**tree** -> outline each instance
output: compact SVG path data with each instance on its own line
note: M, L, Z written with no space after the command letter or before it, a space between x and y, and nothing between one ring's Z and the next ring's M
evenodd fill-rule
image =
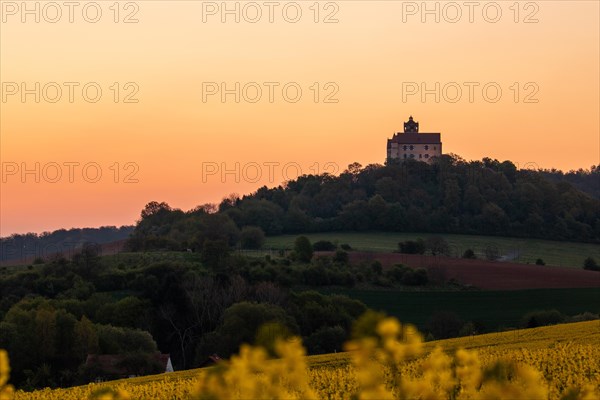
M349 164L347 169L343 172L346 173L348 173L355 176L359 174L361 170L362 166L361 164L357 162L352 162L354 163Z
M420 238L418 238L414 241L408 240L398 243L399 251L406 254L424 254L425 250L425 242Z
M456 313L447 311L439 311L431 317L427 325L428 329L435 339L444 339L458 336L463 325L463 324L460 318Z
M276 354L275 348L277 340L287 339L291 337L292 335L289 328L279 322L267 322L259 327L255 337L255 345L261 346L266 349L271 356L275 356Z
M82 316L81 320L77 322L74 329L75 339L75 345L74 352L79 357L80 361L84 361L88 353L89 354L96 354L99 350L99 346L98 335L96 331L96 327L94 325L86 316Z
M462 258L469 259L476 259L476 256L473 250L471 249L467 249L463 254Z
M294 252L299 261L305 262L309 262L312 258L313 254L313 249L309 239L305 236L300 236L296 238L294 245Z
M428 277L427 270L423 268L413 269L408 267L408 270L402 275L401 282L406 285L413 286L417 286L426 285L429 279Z
M383 266L381 262L378 260L376 260L371 263L371 270L377 275L381 275L383 270Z
M541 326L552 325L558 324L564 322L566 318L566 316L556 310L542 310L540 311L535 311L528 313L523 317L522 322L522 326L526 328L533 328Z
M56 312L53 308L44 306L39 308L36 313L35 320L35 335L38 354L43 362L45 362L55 356L56 348L55 344L57 331L56 326Z
M433 255L449 255L450 251L450 248L447 242L443 237L439 236L428 237L425 243L426 248L430 250Z
M218 239L216 240L205 240L203 244L201 258L202 261L205 265L214 270L219 270L223 268L228 257L230 249L228 243L223 239Z
M222 356L228 356L236 352L242 343L254 343L261 326L270 323L277 323L280 327L272 331L271 333L279 334L286 330L293 334L299 331L298 325L294 319L286 313L284 309L278 306L266 303L261 304L248 302L243 302L237 303L226 309L223 315L223 323L214 333L219 342L212 344L218 348L204 348L202 352L208 355L216 352ZM265 341L265 331L259 339ZM284 326L286 329L279 329Z
M348 264L349 260L349 256L348 253L342 250L337 250L334 255L333 257L333 261L342 264Z
M505 232L506 229L510 221L507 215L504 210L495 203L492 202L485 205L482 211L481 217L484 229L485 232L490 233L496 234Z
M100 354L123 354L136 351L148 353L154 353L158 350L156 343L149 332L136 329L125 328L108 325L96 325L97 329L99 348Z
M589 270L596 271L600 271L600 265L599 267L595 260L595 259L591 257L587 257L584 261L584 269Z
M338 325L333 327L322 327L305 339L304 343L307 349L310 354L321 354L330 353L342 350L344 342L346 341L348 335L344 328Z
M321 240L316 242L313 244L313 250L316 251L331 251L335 250L337 246L333 242L325 240Z
M263 245L265 240L265 236L264 232L260 227L252 226L246 226L242 228L241 235L241 244L242 248L247 249L260 249Z
M167 203L163 202L159 202L153 201L148 203L142 211L141 214L141 218L144 219L157 214L161 212L168 212L172 210L170 206Z

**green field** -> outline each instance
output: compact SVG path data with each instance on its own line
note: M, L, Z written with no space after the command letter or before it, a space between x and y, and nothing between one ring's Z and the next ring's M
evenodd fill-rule
M470 248L482 259L485 247L494 246L499 250L499 255L515 256L513 261L523 263L535 263L537 258L542 258L547 265L562 266L582 267L584 259L590 256L600 262L600 246L596 244L563 242L535 239L449 234L439 234L449 243L452 256L461 256L465 250ZM331 232L327 233L305 234L313 242L319 240L328 240L339 244L346 243L356 250L379 252L388 252L396 250L398 242L410 239L425 238L436 235L428 233L405 233L371 232L362 233L350 232ZM278 236L267 237L264 249L292 249L295 238L300 235L282 235Z
M538 289L514 291L454 291L450 292L434 291L398 291L342 289L328 290L327 293L336 293L343 294L363 302L370 308L382 311L397 317L401 321L413 323L422 330L431 316L437 311L451 311L457 314L464 321L481 321L488 330L519 326L522 316L530 311L555 309L569 316L579 314L588 311L596 314L600 313L600 288L582 288L580 289Z

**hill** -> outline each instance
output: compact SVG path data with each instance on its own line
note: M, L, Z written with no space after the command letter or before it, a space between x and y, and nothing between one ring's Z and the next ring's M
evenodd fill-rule
M522 326L524 317L527 313L538 310L556 310L564 314L572 316L589 312L596 313L600 312L598 301L600 297L600 284L595 288L567 289L544 289L501 291L421 291L338 289L323 290L322 292L343 294L362 302L371 309L385 312L405 322L415 324L420 330L425 331L433 316L441 312L454 314L463 323L472 320L479 328L479 332Z
M445 352L451 353L460 348L478 350L483 363L487 364L501 357L526 363L542 371L543 376L550 388L550 397L555 398L570 385L590 383L600 389L600 350L597 345L600 340L600 328L599 321L584 322L452 339L425 343L426 354L439 345ZM200 374L205 373L205 369L198 369L88 385L68 389L44 390L29 393L17 392L14 400L32 400L36 399L63 400L87 398L93 392L103 387L119 388L127 391L133 398L141 400L162 398L177 399L186 399L195 386L195 381ZM354 373L349 365L350 353L340 353L307 357L310 382L322 398L334 395L344 397L350 395L348 391L356 388ZM563 369L561 365L568 365L569 369Z
M75 252L80 251L84 244L90 244L97 246L127 239L134 230L134 226L104 226L99 228L84 228L60 229L53 232L18 234L0 238L0 264L6 265L30 263L37 258L47 258L60 253L71 257Z
M383 253L390 253L397 250L399 241L412 240L419 238L427 239L432 236L442 237L448 244L451 257L461 257L467 249L471 249L479 259L485 259L485 250L490 247L496 250L502 260L525 264L527 263L534 264L537 258L542 258L547 265L581 268L586 257L591 257L600 261L600 246L589 243L579 243L538 239L475 235L437 234L424 232L418 233L408 233L371 231L369 232L341 232L309 233L305 234L313 243L320 240L326 240L339 244L348 244L354 249L362 252ZM286 235L268 236L263 247L267 249L289 249L293 248L294 241L298 235Z
M171 208L167 203L151 202L145 208L129 242L130 250L170 249L202 251L205 241L223 240L232 245L238 244L243 227L258 227L267 235L346 231L420 232L531 238L578 242L600 243L600 200L561 180L553 182L540 171L518 170L512 162L488 159L468 162L457 156L443 155L430 164L415 161L363 166L355 163L339 175L305 175L274 188L263 187L244 197L230 195L218 205L203 205L187 211Z

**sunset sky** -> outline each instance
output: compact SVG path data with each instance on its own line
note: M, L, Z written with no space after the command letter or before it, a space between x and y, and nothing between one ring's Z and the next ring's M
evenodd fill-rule
M1 161L0 236L75 227L133 224L145 204L155 199L183 209L220 200L231 192L246 194L263 185L274 186L301 173L340 172L350 163L384 163L387 141L412 114L423 132L441 132L444 153L455 153L468 160L489 157L542 168L579 169L600 163L599 1L478 2L471 10L464 2L426 2L428 10L439 10L438 16L424 13L422 2L370 1L226 2L229 10L239 9L239 15L223 13L223 2L160 1L80 2L71 10L60 2L27 2L33 14L25 14L21 2L0 1ZM35 171L39 162L39 173L22 174L23 167ZM221 98L221 83L231 92ZM235 102L237 81L239 85L239 103ZM97 87L103 92L95 103ZM422 86L430 92L422 99ZM231 172L221 175L223 166Z

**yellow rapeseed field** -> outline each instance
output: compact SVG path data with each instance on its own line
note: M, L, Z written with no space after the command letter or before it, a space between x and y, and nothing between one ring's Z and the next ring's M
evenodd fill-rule
M279 358L270 361L264 349L246 346L226 364L212 368L143 377L57 390L46 389L28 393L13 389L8 383L9 366L6 353L0 350L0 400L69 400L92 399L114 400L199 399L318 399L466 399L561 399L600 400L600 320L423 343L421 336L413 327L389 318L379 323L376 337L366 338L347 343L345 353L306 357L299 340L280 341L276 347Z

